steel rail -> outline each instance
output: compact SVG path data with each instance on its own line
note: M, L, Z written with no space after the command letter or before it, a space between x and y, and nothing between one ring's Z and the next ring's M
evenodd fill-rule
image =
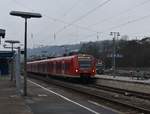
M150 100L150 94L146 93L145 93L134 91L124 89L116 88L108 86L101 85L97 84L90 84L92 85L87 85L87 86L99 89L103 90L117 93L127 96L133 96L137 98L141 98L146 100Z

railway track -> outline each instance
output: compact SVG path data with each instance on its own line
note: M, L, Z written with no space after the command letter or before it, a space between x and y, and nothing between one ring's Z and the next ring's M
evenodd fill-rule
M103 90L113 92L127 96L132 96L137 98L141 98L146 100L150 100L150 94L144 93L133 91L122 89L111 87L100 85L96 84L92 84L87 86L91 87Z
M32 78L40 79L41 80L45 82L46 82L59 86L69 89L74 90L78 92L90 95L96 97L100 99L105 100L109 102L116 103L114 104L125 106L125 107L133 109L139 111L141 113L146 114L150 114L150 106L148 105L143 105L143 103L137 103L130 100L132 99L129 99L129 96L117 96L117 97L113 94L108 94L108 92L103 92L105 91L100 89L102 87L94 85L93 88L91 85L86 86L84 85L71 83L58 80L49 78L45 78L38 76L33 76L32 74ZM111 90L111 91L115 92L112 90ZM105 90L106 91L106 87ZM108 88L107 89L108 91ZM110 88L109 89L110 91ZM119 93L119 90L118 91Z

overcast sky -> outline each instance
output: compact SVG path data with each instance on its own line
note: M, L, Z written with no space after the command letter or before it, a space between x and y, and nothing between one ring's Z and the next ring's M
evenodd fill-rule
M9 15L9 12L13 10L34 12L41 13L43 17L39 19L28 19L28 47L32 48L33 47L37 47L41 45L56 45L69 44L73 44L86 41L94 41L99 40L110 39L113 37L109 35L111 31L115 31L120 32L121 35L127 35L131 38L146 36L150 36L150 25L149 27L150 19L150 0L1 0L0 7L0 28L6 29L6 39L10 39L19 40L23 43L24 37L24 20L19 17L14 17ZM97 40L97 33L99 37Z

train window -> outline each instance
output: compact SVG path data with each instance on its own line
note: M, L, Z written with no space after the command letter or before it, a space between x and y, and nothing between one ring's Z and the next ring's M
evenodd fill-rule
M56 69L61 69L61 63L57 62L56 65Z
M45 65L47 64L43 63L43 69L44 73L46 70L46 66Z
M36 64L36 68L38 72L39 70L39 64Z
M65 63L64 66L66 72L69 68L69 63Z
M90 68L91 66L91 61L87 61L81 60L83 61L79 61L80 68Z
M50 64L52 63L48 63L48 69L52 70L51 69L52 65Z
M51 67L52 71L54 66L53 63L51 63Z
M58 69L58 63L56 61L56 69Z
M63 61L62 66L62 70L65 70L65 63Z
M53 72L56 72L56 62L54 60L53 65Z
M47 73L49 69L48 68L48 63L46 63L46 71Z
M44 73L45 71L45 63L42 64L43 70Z
M40 69L43 73L43 64L41 62L40 67Z
M62 69L62 65L63 64L59 63L59 69Z
M39 72L41 68L41 64L39 62L38 67L38 72Z
M41 68L41 64L39 62L38 66L38 70L39 72Z

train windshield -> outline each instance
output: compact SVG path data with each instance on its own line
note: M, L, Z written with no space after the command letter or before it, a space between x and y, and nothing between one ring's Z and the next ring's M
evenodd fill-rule
M79 60L79 64L80 68L90 68L91 66L91 61L87 60Z
M80 68L91 68L92 66L92 60L93 60L91 56L87 55L83 55L85 54L81 55L83 54L79 55L78 57L79 65Z

